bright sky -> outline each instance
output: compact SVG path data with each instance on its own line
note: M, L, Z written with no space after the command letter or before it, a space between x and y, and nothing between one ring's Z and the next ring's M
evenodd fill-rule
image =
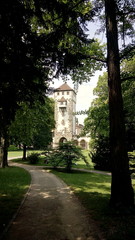
M81 111L88 110L90 106L93 99L94 99L93 90L96 87L99 75L102 75L103 71L96 71L94 76L92 77L91 78L89 83L84 83L80 85L79 85L78 89L76 107L76 111ZM105 33L102 32L100 35L97 35L96 32L97 28L99 28L99 23L90 23L88 27L89 31L88 32L90 38L92 38L94 37L100 40L102 43L105 42ZM84 120L87 116L88 115L77 115L77 117L79 121L80 124L83 124ZM55 80L53 87L56 88L60 86L64 83L62 80ZM72 88L74 87L72 81L67 81L67 84Z

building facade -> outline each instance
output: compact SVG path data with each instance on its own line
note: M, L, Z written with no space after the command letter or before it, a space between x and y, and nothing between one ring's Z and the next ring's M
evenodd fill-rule
M76 134L75 125L76 125L75 114L74 114L76 110L76 94L74 90L67 85L67 83L62 84L59 88L55 89L54 93L55 107L55 127L53 141L53 146L54 148L57 147L60 142L69 141L73 140Z
M82 138L82 136L79 140L78 134L79 135L83 127L83 125L78 124L78 122L75 115L76 109L76 94L75 90L70 87L69 87L67 83L65 83L58 88L54 90L55 111L55 126L53 140L53 148L54 148L58 147L59 143L61 143L65 141L70 141L74 140L76 144L81 146L82 148L87 149L89 144L88 143L89 139L86 140L86 137Z

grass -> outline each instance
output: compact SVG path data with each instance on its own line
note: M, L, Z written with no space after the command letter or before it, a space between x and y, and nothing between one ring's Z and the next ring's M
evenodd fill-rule
M82 160L77 161L77 164L73 166L74 168L81 169L85 169L89 170L94 169L94 165L91 161L88 155L88 151L87 150L83 150L83 154L85 155L88 162L88 165L86 165L86 163ZM23 153L22 151L11 151L13 152L8 152L8 158L14 158L16 159L11 160L18 163L30 164L29 163L27 160L25 161L20 158L17 158L18 157L22 157ZM51 166L51 164L47 163L49 164L45 164L45 156L40 156L39 161L37 164L34 165L41 166ZM40 153L44 151L31 150L26 153L28 154L32 154L30 153L36 152Z
M106 240L131 240L135 239L135 213L127 212L127 214L118 212L114 212L109 206L110 191L111 181L111 177L106 175L102 175L94 173L86 173L74 171L71 174L63 172L53 170L52 172L62 179L66 183L71 186L72 189L86 208L87 208L90 215L94 220L100 228L104 235ZM135 180L133 180L133 185L135 190Z
M90 161L89 166L85 165L83 161L78 161L76 167L74 168L78 168L78 171L74 171L71 173L66 173L62 170L56 170L58 171L51 170L51 172L55 174L59 177L71 187L82 203L87 209L90 216L94 221L98 228L99 226L104 235L106 240L135 240L135 212L128 211L123 213L121 212L115 211L109 207L110 190L111 182L111 177L107 175L103 175L95 173L78 172L80 168L93 169L93 165ZM41 158L38 164L39 165L45 166L44 162L44 158ZM132 179L133 186L135 191L135 180ZM88 155L88 152L84 150L84 154ZM20 162L22 161L17 159L16 161Z
M23 155L23 151L22 150L19 150L15 151L9 151L8 154L8 158L13 158L16 157L14 158L18 157L22 157ZM33 153L34 152L38 152L39 153L43 151L37 150L27 150L27 155Z
M86 158L86 159L88 163L88 164L87 166L83 160L79 160L77 163L77 165L75 165L75 168L80 169L85 169L89 170L94 169L94 165L91 160L88 154L90 152L87 150L82 150L83 153Z
M9 160L17 163L27 164L32 165L34 164L30 164L28 160L26 159L27 160L23 160L20 158L16 158L11 160ZM44 159L45 161L44 157L40 157L39 160L40 161L33 165L36 166L51 166L44 163Z
M28 189L31 179L30 174L25 170L21 168L15 167L11 167L3 169L1 167L0 169L0 233L1 235L4 229L8 224L11 219L16 212L24 196Z

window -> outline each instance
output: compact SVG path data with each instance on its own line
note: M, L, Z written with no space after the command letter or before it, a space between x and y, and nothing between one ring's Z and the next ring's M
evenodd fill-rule
M69 92L67 92L67 95L69 95Z
M63 117L65 116L66 108L61 108L61 112Z
M61 123L63 125L65 125L65 121L63 119Z
M59 95L59 92L57 92L57 95Z

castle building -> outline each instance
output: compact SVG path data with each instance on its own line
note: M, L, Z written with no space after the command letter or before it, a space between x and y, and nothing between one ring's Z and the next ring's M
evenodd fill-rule
M55 126L53 140L53 148L54 148L58 147L59 143L63 143L65 141L70 141L74 140L76 144L81 146L85 149L88 148L88 140L89 142L88 138L87 141L82 139L82 137L80 141L81 141L79 144L79 140L78 136L83 127L82 125L78 125L78 123L75 115L76 109L76 94L75 90L70 87L69 87L67 83L65 83L58 88L54 90L55 111ZM83 144L80 143L83 141Z
M62 84L59 88L55 89L54 93L55 107L55 124L56 122L54 133L53 142L53 146L54 148L57 147L60 142L69 141L73 140L76 134L76 121L75 114L74 114L76 111L76 94L74 90L67 85L67 83Z

